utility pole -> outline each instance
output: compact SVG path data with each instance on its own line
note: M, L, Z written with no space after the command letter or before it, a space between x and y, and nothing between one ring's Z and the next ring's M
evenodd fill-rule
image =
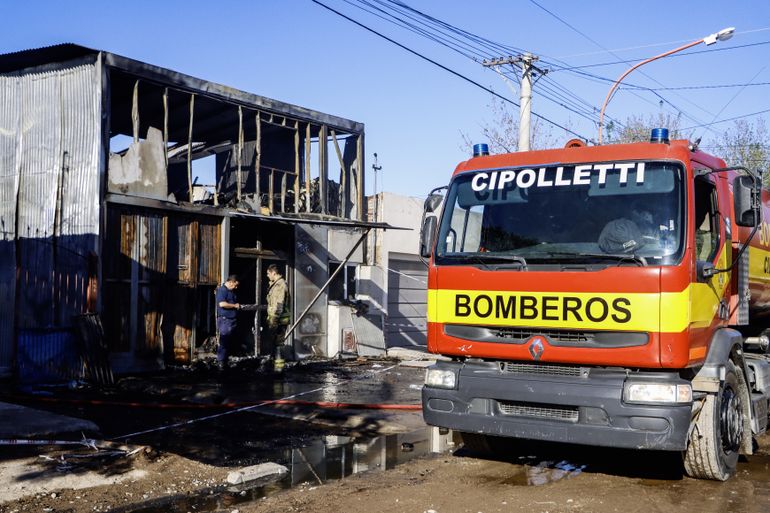
M519 93L520 91L520 110L518 151L530 151L531 125L531 114L532 82L533 76L542 76L546 74L548 70L543 70L533 65L540 58L529 53L514 57L512 56L498 58L487 61L483 60L482 65L493 69L502 77L513 91L515 91L509 80L499 68L504 65L509 65L521 71Z
M378 171L382 171L382 166L378 165L378 156L376 152L373 154L374 158L374 162L372 165L374 176L374 201L375 205L374 212L374 223L378 222L379 212L379 197L377 189L378 185L377 177ZM373 229L373 264L377 265L377 237L378 229Z

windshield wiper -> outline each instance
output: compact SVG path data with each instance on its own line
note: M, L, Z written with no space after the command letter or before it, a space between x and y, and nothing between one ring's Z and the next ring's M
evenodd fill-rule
M523 270L527 270L527 262L523 257L516 255L497 254L489 253L474 253L472 254L446 255L445 258L474 261L482 265L485 269L490 270L493 268L489 265L493 261L508 262L518 264Z
M616 260L619 266L623 261L629 261L633 262L639 266L644 267L648 265L647 261L645 257L633 254L596 253L584 252L569 252L549 251L544 253L550 256L581 257L596 258Z
M485 263L492 260L496 260L504 262L511 262L519 264L525 271L527 268L527 263L525 259L518 255L497 254L491 253L480 253L478 254L468 255L472 258L486 266L489 264Z

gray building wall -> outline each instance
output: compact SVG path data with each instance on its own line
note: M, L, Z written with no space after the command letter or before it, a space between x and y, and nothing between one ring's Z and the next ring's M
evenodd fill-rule
M384 331L386 347L425 347L426 340L427 267L422 263L417 254L423 206L423 199L384 192L369 198L369 212L379 211L376 217L371 219L407 230L376 230L370 235L369 244L370 266L364 271L368 283L363 292L368 294L373 305L385 315Z
M15 348L14 323L21 334L30 329L50 330L55 339L57 329L70 327L73 315L84 312L89 282L87 262L98 255L101 121L101 67L95 64L84 64L46 72L24 71L0 75L0 311L5 312L0 318L0 373L9 373L13 365ZM18 284L16 278L17 261L20 269Z

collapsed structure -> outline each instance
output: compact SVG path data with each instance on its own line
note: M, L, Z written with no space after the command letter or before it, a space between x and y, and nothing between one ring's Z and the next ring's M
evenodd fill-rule
M137 371L171 362L188 364L215 336L214 289L229 272L241 275L240 302L259 303L265 296L264 268L272 262L285 267L298 323L291 342L298 356L340 351L338 336L328 337L327 301L311 302L319 296L344 302L355 296L355 270L346 264L364 262L364 248L358 245L370 228L382 225L367 222L364 194L364 124L251 94L107 52L66 44L0 56L0 310L0 371L5 374L41 371L77 376L87 355L74 330L77 317L89 312L100 315L111 363L117 370ZM240 323L245 354L259 353L261 317L252 313ZM381 319L359 315L354 321L376 341L382 338ZM330 275L342 265L336 279L327 287ZM208 176L213 183L197 183Z

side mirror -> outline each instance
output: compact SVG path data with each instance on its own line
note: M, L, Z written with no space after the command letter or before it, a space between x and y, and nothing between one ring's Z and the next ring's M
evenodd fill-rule
M758 193L752 177L740 175L735 178L733 184L733 188L735 219L735 223L740 226L749 227L753 227L757 225L759 221L759 212L757 208L761 200L757 197Z
M431 213L435 212L438 207L439 207L443 200L443 196L439 194L430 194L426 199L424 203L424 211L427 213Z
M432 246L435 236L437 227L437 219L435 216L431 216L424 219L421 229L420 244L420 255L424 258L430 258Z

